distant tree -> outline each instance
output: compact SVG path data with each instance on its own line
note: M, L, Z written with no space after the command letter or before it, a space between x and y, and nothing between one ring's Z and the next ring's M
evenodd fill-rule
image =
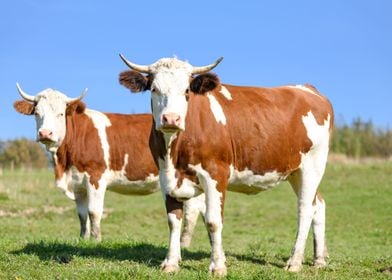
M376 128L370 119L368 122L364 121L360 118L355 118L352 123L351 126L346 124L337 124L334 129L331 145L331 150L332 152L345 154L349 156L357 158L364 157L385 157L387 158L392 156L392 130Z
M36 168L48 168L48 159L46 155L45 151L41 145L34 141L23 138L7 142L3 150L0 154L0 163L2 167L9 168L27 168L31 169Z

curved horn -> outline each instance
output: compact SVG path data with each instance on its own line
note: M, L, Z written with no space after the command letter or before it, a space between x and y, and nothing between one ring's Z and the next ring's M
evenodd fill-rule
M129 61L121 54L119 54L120 57L126 65L130 68L139 72L146 73L146 74L150 74L151 73L151 69L150 71L149 66L144 65L140 65L133 63Z
M200 74L205 73L211 70L217 66L223 59L223 57L221 57L213 63L209 65L205 66L197 67L193 67L192 74Z
M84 97L88 90L88 88L85 88L80 96L75 98L69 98L69 96L66 100L67 105L68 104L72 102L78 101L82 99Z
M35 101L35 96L30 95L24 92L21 88L17 82L16 85L16 86L19 93L26 101L33 102Z

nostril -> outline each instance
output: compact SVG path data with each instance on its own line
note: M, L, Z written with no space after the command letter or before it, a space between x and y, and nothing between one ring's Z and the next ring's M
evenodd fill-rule
M53 132L48 130L40 130L38 133L39 137L43 139L44 138L52 137L53 136Z

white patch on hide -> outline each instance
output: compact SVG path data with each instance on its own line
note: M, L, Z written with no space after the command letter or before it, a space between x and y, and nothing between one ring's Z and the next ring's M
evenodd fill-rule
M315 170L310 170L310 172L318 171L318 173L323 173L324 171L329 149L330 125L330 118L331 118L329 114L323 125L319 125L312 112L309 110L308 114L302 117L302 120L306 129L308 138L312 141L312 146L309 152L305 154L302 154L301 165L309 166ZM308 172L305 169L304 172Z
M210 103L210 107L213 114L215 118L218 123L223 123L221 124L226 125L226 119L225 115L221 106L214 96L210 93L207 93L207 97L208 97Z
M192 198L197 196L201 194L203 192L198 188L197 184L190 180L186 178L184 178L180 187L174 189L170 194L170 196L177 198L178 200L182 200Z
M226 99L231 100L232 100L232 98L231 94L228 89L224 86L222 84L220 91L220 92Z
M290 88L299 89L305 91L321 98L324 98L321 95L310 88L304 85L296 85L292 86L286 86Z
M72 200L75 200L74 190L72 187L72 177L70 173L71 173L69 170L68 172L64 172L61 178L57 179L56 179L55 183L56 187L60 189L66 196Z
M206 199L207 208L208 212L206 214L206 219L207 221L219 219L220 221L221 209L221 203L222 193L217 190L217 181L213 179L207 171L202 168L201 164L194 165L190 164L188 166L196 172L201 186L206 194L207 201Z
M276 171L268 172L262 175L254 174L252 170L247 169L240 171L234 169L233 166L230 166L230 175L228 189L230 191L238 192L248 194L256 194L262 191L266 190L275 186L281 181L286 179L286 177Z
M107 137L106 128L112 125L108 117L104 114L100 112L88 109L87 110L86 108L85 113L92 121L95 128L97 129L98 133L100 139L104 157L104 160L106 164L106 167L109 168L109 155L110 157L109 149L110 149Z

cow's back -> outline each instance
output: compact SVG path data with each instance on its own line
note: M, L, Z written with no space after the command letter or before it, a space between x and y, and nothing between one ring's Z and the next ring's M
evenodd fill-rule
M262 174L271 171L277 171L284 174L290 172L299 166L301 159L301 154L305 154L320 143L313 143L308 134L310 129L306 125L306 118L313 118L316 125L321 126L327 125L331 129L333 118L333 113L331 105L327 99L310 86L266 88L242 87L225 85L224 86L231 95L231 100L215 91L216 98L221 104L227 119L227 126L233 146L236 168L240 170L247 168L258 172Z

